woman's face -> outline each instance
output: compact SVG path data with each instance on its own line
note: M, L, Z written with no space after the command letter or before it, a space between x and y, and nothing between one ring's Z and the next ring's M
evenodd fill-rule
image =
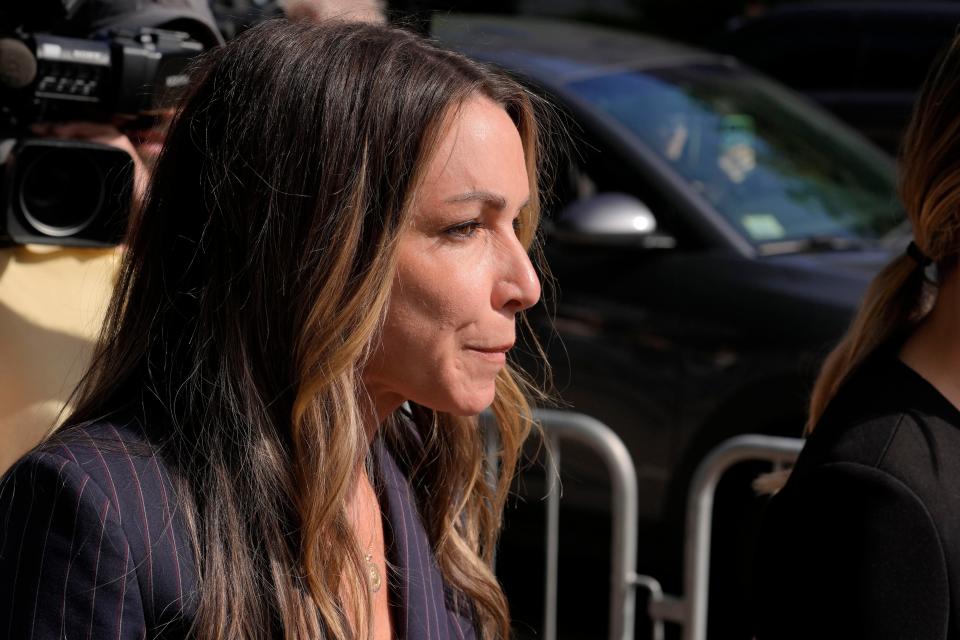
M505 355L514 343L516 314L538 302L541 284L517 235L518 216L530 197L523 147L515 125L500 105L479 96L467 102L445 129L435 154L427 166L424 182L415 196L412 221L399 238L398 263L381 342L364 372L364 382L381 420L406 400L440 411L461 415L475 415L493 402L495 377L505 364Z

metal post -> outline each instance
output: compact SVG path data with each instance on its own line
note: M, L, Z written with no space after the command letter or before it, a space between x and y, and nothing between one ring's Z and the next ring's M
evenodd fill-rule
M665 621L683 625L683 640L706 640L712 524L714 496L719 479L734 464L750 460L765 460L773 463L775 469L781 469L795 460L803 445L803 440L759 435L746 435L730 438L709 453L694 473L687 504L684 580L686 598L664 594L657 580L649 576L637 575L635 570L638 539L638 492L635 468L625 445L613 431L597 420L585 415L557 410L537 410L534 418L543 425L548 458L545 466L548 479L544 637L548 640L556 639L559 521L559 441L570 440L588 447L602 457L610 473L612 493L612 539L611 562L610 639L633 640L635 621L636 587L641 586L649 590L651 595L648 611L652 620L655 640L663 639ZM487 448L492 460L496 460L498 445L495 428L487 428ZM484 414L481 419L492 421L492 416Z
M688 498L684 576L684 592L688 593L683 640L706 640L713 505L716 487L722 475L734 464L745 461L759 459L768 460L777 465L789 464L795 460L804 443L800 439L755 435L742 435L727 440L712 451L696 469Z
M642 575L636 576L636 584L641 587L645 588L649 591L650 605L648 612L652 621L652 640L664 640L665 636L665 626L664 624L665 616L654 615L657 611L657 605L661 605L665 602L669 601L669 596L664 595L660 582L650 576Z
M545 434L546 456L545 469L548 489L547 498L546 545L546 564L544 622L543 626L545 640L556 640L557 630L557 603L559 548L559 514L560 500L559 477L560 453L558 438L549 432Z
M638 491L635 467L625 445L613 431L597 420L586 415L554 410L541 410L536 413L536 419L541 422L551 437L575 441L589 447L601 456L610 472L612 487L612 540L611 563L610 638L618 640L633 640L635 617L636 557L638 534Z

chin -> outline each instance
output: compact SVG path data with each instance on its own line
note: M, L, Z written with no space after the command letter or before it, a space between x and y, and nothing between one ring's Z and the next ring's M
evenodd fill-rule
M493 403L495 396L495 389L491 386L490 392L479 393L474 396L467 398L451 398L449 402L443 403L444 407L435 409L455 416L462 417L467 417L476 416L486 409Z
M471 417L479 414L492 404L492 399L489 401L467 402L455 402L439 403L435 405L424 405L438 412L448 414L459 417Z
M460 408L450 411L446 412L458 417L473 417L478 415L492 404L492 401L477 407L465 408Z

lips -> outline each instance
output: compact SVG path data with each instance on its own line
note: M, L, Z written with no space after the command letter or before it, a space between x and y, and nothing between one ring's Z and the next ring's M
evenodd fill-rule
M513 342L507 343L497 346L488 346L490 347L482 346L468 345L468 348L474 350L489 353L499 352L500 353L505 353L513 347Z
M467 345L467 350L488 361L500 364L505 363L506 358L506 354L513 346L513 342L495 346L483 346Z

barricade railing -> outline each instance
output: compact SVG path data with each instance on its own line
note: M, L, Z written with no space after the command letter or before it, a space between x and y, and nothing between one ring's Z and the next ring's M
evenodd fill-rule
M557 640L557 594L559 559L559 519L560 493L558 485L561 460L560 441L572 441L591 449L603 459L609 471L612 495L612 530L610 586L610 638L614 640L633 640L635 621L635 588L638 583L638 577L635 572L638 534L638 493L636 470L624 443L609 427L592 417L574 412L544 409L535 411L535 418L543 427L547 484L546 505L546 531L545 548L546 570L544 586L544 617L542 637L546 640ZM486 428L491 455L498 446L495 429ZM494 419L488 412L481 417L486 422Z
M803 445L802 439L749 434L734 437L723 442L711 451L698 466L693 476L687 502L683 588L687 598L663 594L658 581L648 576L639 577L650 590L648 613L655 626L655 638L662 638L662 624L666 621L682 625L684 640L706 640L710 576L711 542L714 501L717 485L726 471L736 464L751 461L764 461L772 463L776 471L794 462Z
M609 626L611 640L633 640L635 624L636 587L646 588L650 594L647 610L652 626L652 640L663 640L665 621L682 626L684 640L706 640L712 524L715 493L719 480L733 465L750 461L772 462L775 471L793 463L802 447L804 440L753 434L737 436L721 443L706 456L694 472L687 501L683 588L687 598L664 593L656 577L636 574L638 534L638 485L634 464L625 445L612 429L590 416L567 411L537 410L534 415L543 427L547 453L545 463L548 487L547 497L545 598L543 636L547 640L556 640L558 566L559 562L559 509L560 493L557 489L561 460L559 441L571 441L591 449L603 459L610 475L612 496L612 523ZM495 440L489 440L489 446L497 447Z
M635 572L638 534L638 489L636 472L631 456L621 439L608 427L592 417L567 411L541 410L535 416L544 428L545 445L549 450L546 459L546 471L549 489L547 496L546 567L544 629L543 637L547 640L556 640L558 563L559 559L559 511L560 493L556 487L561 462L560 441L571 441L590 448L603 459L610 475L612 495L612 523L609 626L609 637L614 640L633 640L635 620L635 604L637 577Z

